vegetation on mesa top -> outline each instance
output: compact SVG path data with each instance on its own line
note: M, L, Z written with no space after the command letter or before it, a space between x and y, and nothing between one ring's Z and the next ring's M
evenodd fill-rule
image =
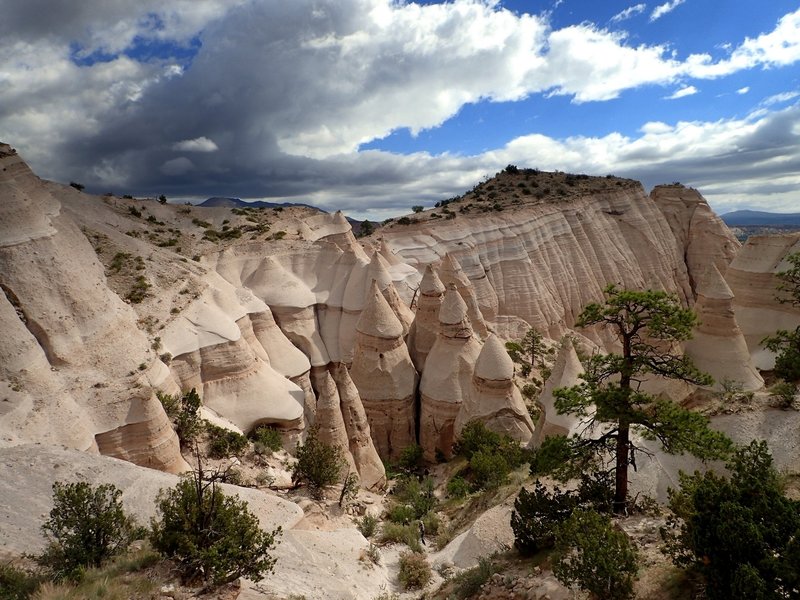
M415 216L406 216L384 221L384 225L392 223L406 225L423 220L454 219L459 215L499 212L513 206L557 202L564 199L579 197L602 192L616 191L642 187L638 181L608 175L604 177L565 173L559 171L549 172L508 165L504 170L481 182L465 193L436 203L433 212L424 213L422 205L413 206L412 210Z

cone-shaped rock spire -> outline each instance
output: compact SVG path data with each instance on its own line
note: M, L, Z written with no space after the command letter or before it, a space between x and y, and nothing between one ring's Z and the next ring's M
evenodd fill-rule
M532 446L538 447L546 437L554 435L568 435L574 426L580 422L580 418L567 414L558 414L555 409L553 391L558 388L575 386L580 382L580 376L584 371L571 340L565 339L562 343L550 376L547 380L537 402L542 410L531 442Z
M422 371L427 356L434 344L439 331L439 321L438 316L446 289L429 263L425 269L419 288L417 298L417 309L410 329L408 344L411 357L417 370Z
M438 449L447 458L452 457L452 447L455 437L455 422L465 398L471 391L473 369L482 346L473 335L467 313L467 307L454 285L446 292L440 312L440 322L441 330L426 360L420 385L421 403L420 426L420 442L427 460L434 461Z
M485 343L477 359L473 375L471 394L466 396L455 425L455 435L459 436L464 426L471 421L476 420L483 422L489 429L498 433L505 434L522 443L527 444L533 436L534 427L518 388L513 383L514 366L501 340L495 334L490 334Z
M339 394L341 411L349 442L349 450L353 457L360 479L362 487L369 489L378 489L384 487L386 482L385 469L373 443L367 418L361 399L345 365L337 362L332 368L332 372Z
M417 375L402 339L402 327L374 281L368 305L363 312L357 328L356 344L350 376L358 389L370 426L370 430L375 447L383 459L395 459L403 449L415 441L414 425L415 421L414 396L417 380Z
M446 254L442 262L441 277L444 284L448 286L453 283L466 304L470 321L473 329L483 340L488 334L488 330L484 319L481 313L475 291L469 279L461 268L457 260L451 254Z
M696 287L698 296L695 307L700 323L693 333L693 338L686 343L686 353L691 357L698 368L712 375L715 381L715 388L720 389L728 382L734 382L742 386L743 390L755 390L763 387L764 382L752 362L745 339L737 323L733 308L733 294L716 266L712 263Z

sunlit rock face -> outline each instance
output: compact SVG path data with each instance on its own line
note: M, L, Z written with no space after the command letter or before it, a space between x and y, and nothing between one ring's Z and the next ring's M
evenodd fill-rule
M5 400L0 408L0 444L9 445L33 441L64 445L71 448L123 457L142 465L177 472L187 467L179 453L178 440L154 394L155 385L167 386L165 369L152 352L147 338L138 327L136 313L105 285L105 274L90 243L59 201L8 145L0 144L0 322L3 334L0 368Z
M343 363L339 363L333 367L332 374L338 390L340 399L340 406L348 438L349 449L357 469L362 487L369 489L375 489L384 488L386 481L385 468L372 440L369 422L357 389L350 376L347 368Z
M775 274L798 238L751 242L725 272L737 244L696 192L677 186L659 187L648 197L635 181L598 178L546 200L500 197L502 207L479 211L455 204L452 219L418 217L411 225L389 225L369 238L355 239L345 216L298 207L263 211L189 207L111 196L98 198L36 177L8 146L0 145L0 319L5 343L0 346L0 384L8 401L0 403L0 445L41 442L107 454L164 470L179 471L187 467L155 392L174 394L197 388L206 412L246 432L263 423L279 428L289 449L302 440L311 424L318 424L325 439L342 447L365 486L379 485L383 476L374 454L391 460L418 435L428 461L449 454L458 429L471 417L523 439L529 426L507 374L508 366L490 332L503 339L520 337L531 325L553 339L570 330L584 305L600 299L608 282L627 288L663 288L708 314L697 338L699 360L712 357L711 344L736 339L725 299L702 291L706 257L729 280L737 322L759 365L758 340L797 321L794 311L771 300ZM146 281L144 298L134 302L126 294L139 275ZM588 330L590 340L611 350L612 339ZM230 239L205 235L227 227L240 235ZM132 263L128 274L111 266L117 256ZM498 179L496 185L517 187L528 175L519 174L520 181ZM739 351L729 359L747 368Z
M534 427L519 390L513 382L514 366L501 340L495 334L490 334L483 346L475 364L470 393L464 397L463 404L455 423L455 437L459 437L465 425L470 422L477 421L484 423L488 429L509 436L526 445L532 438Z
M708 268L705 275L696 287L697 299L695 310L700 321L693 334L693 338L686 343L686 352L699 369L711 375L715 381L714 388L721 390L731 385L747 391L761 389L765 383L752 363L745 339L737 323L733 307L734 295L713 262Z
M572 342L566 339L559 349L551 374L545 383L542 391L537 401L542 411L536 426L535 433L531 441L532 447L538 447L547 437L555 435L569 435L580 422L580 418L569 414L559 414L555 408L554 390L578 385L581 381L580 377L584 371Z
M422 371L429 352L433 346L439 332L439 313L446 289L430 264L425 268L416 299L416 313L409 332L408 345L410 355L417 370Z
M419 443L427 460L434 461L438 452L448 458L452 456L452 447L455 440L455 423L465 399L471 392L473 370L481 349L481 344L474 335L468 314L467 305L454 285L446 292L439 314L440 332L427 358L420 382L420 392L421 402Z
M366 413L375 447L382 459L396 459L404 448L415 442L415 416L414 398L418 377L402 338L403 326L378 288L377 283L373 283L370 299L357 324L356 346L350 375L357 388Z
M657 188L649 197L639 185L629 181L620 187L610 180L608 184L596 183L592 191L576 192L559 201L523 203L501 213L459 214L456 219L394 227L383 233L384 242L393 253L422 270L425 265L443 261L441 280L463 286L455 262L474 288L480 310L489 322L510 316L519 318L555 340L571 329L584 306L603 299L602 291L610 282L627 289L660 289L676 294L685 305L694 306L693 280L700 278L710 257L722 273L736 252L739 244L698 193L687 188ZM481 292L484 280L493 293Z
M791 254L800 252L800 233L778 235L750 236L724 274L734 296L733 305L737 322L744 336L756 367L763 369L774 368L774 355L760 344L764 337L774 334L778 329L793 330L800 325L800 312L789 303L781 304L776 297L776 288L780 281L776 274L791 267L785 258Z

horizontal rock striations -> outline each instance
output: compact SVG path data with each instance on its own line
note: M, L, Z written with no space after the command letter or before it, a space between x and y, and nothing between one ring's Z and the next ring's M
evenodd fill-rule
M350 375L357 388L369 421L372 439L381 459L396 460L403 449L415 442L415 395L418 378L402 336L403 327L379 289L377 283L373 282L370 299L358 322L356 344Z
M452 447L455 440L455 423L465 399L471 391L473 369L481 349L481 344L474 335L468 314L467 305L453 284L446 293L439 314L440 332L427 358L420 382L420 407L419 442L427 461L435 461L438 452L448 458L452 457Z

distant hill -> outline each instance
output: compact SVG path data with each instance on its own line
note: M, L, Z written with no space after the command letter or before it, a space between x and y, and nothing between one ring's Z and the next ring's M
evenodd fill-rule
M310 208L325 213L326 211L315 206L303 203L294 203L288 202L276 203L264 201L256 201L250 202L244 201L238 198L226 197L212 197L197 205L201 207L216 207L239 208L249 207L260 208L268 208L285 207L300 206Z
M795 227L800 227L800 213L774 213L762 211L740 210L721 215L721 219L729 226L733 227L750 226Z
M289 202L277 203L262 201L247 202L238 198L226 197L211 197L196 206L204 207L242 208L244 207L267 208L287 207L298 206L310 208L325 213L329 212L318 207L303 203L293 203ZM350 217L346 216L347 221L349 222L353 230L354 235L358 236L361 231L361 225L364 220L357 220ZM381 224L376 221L371 221L373 229L377 229Z

